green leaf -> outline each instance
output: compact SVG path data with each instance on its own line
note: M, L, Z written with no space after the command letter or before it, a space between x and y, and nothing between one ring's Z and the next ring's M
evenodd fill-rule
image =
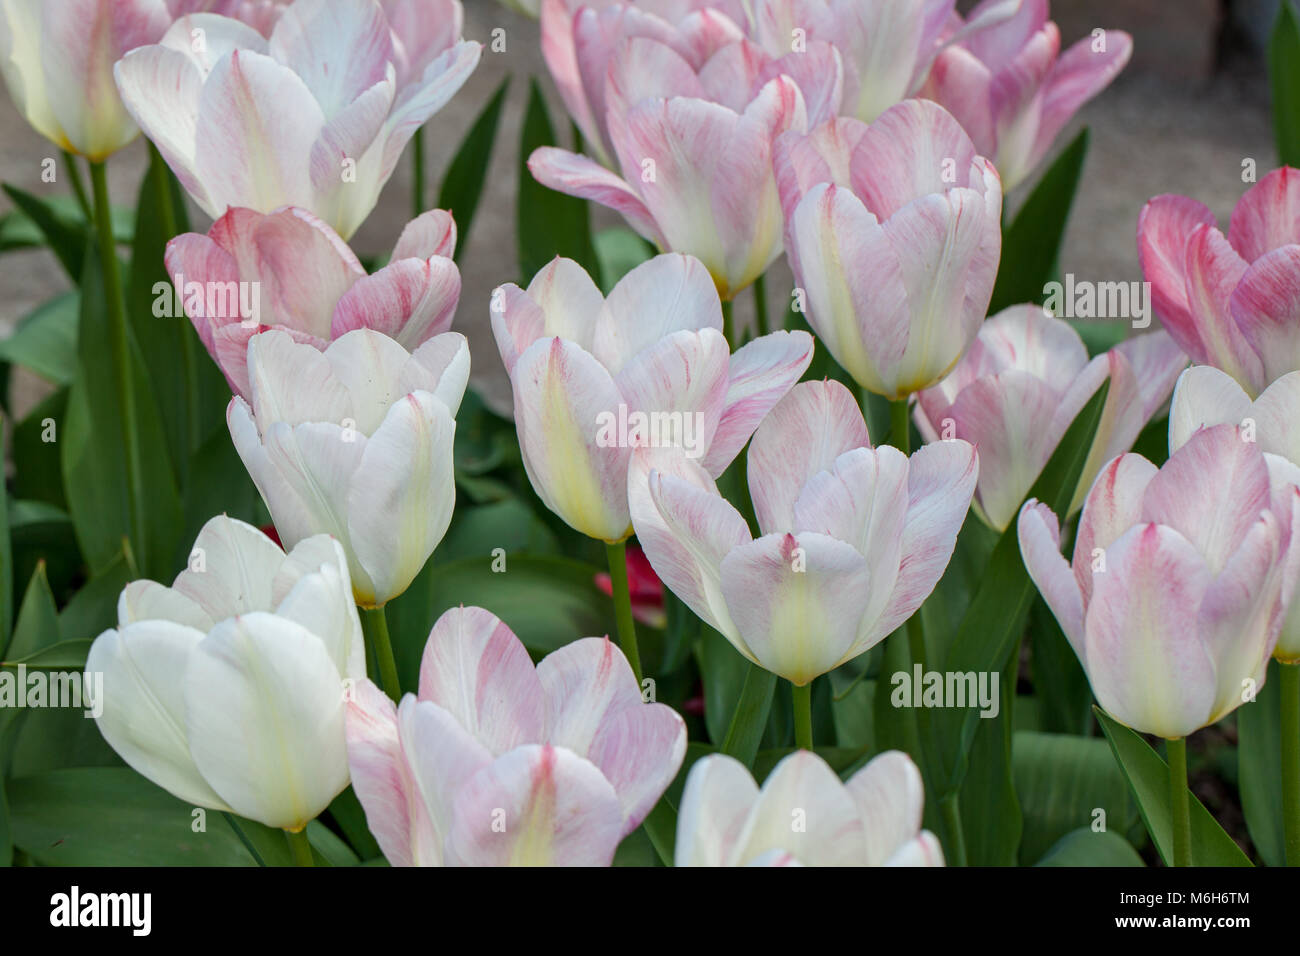
M1134 848L1122 837L1111 831L1094 832L1087 826L1067 833L1049 849L1035 865L1046 867L1142 867L1146 865Z
M1023 832L1023 813L1013 778L1012 734L1014 722L1016 673L1019 665L1019 654L1013 654L1000 673L998 691L998 716L979 717L980 707L971 707L966 712L975 716L976 729L969 748L969 770L961 787L958 807L962 820L967 866L1015 866ZM944 830L950 841L953 835Z
M1109 717L1099 708L1093 708L1114 754L1136 798L1139 811L1162 859L1168 865L1172 859L1173 837L1167 763L1138 734ZM1193 866L1252 866L1248 858L1205 808L1194 794L1189 794L1192 858Z
M461 262L489 169L502 109L511 80L507 75L474 123L448 167L439 193L438 207L453 212L457 224L458 238L455 260Z
M655 246L627 227L611 227L598 232L593 239L594 250L600 266L599 281L603 292L608 295L619 280L634 268L656 255Z
M857 748L827 747L816 747L814 752L825 761L836 774L842 777L852 771L856 771L858 765L868 754L868 750ZM761 784L781 760L795 752L793 747L763 749L756 756L752 772L755 780Z
M8 494L0 486L0 654L6 649L10 641L14 611L14 556L11 544L10 521L10 510ZM0 447L4 446L6 424L0 419Z
M1280 164L1300 167L1300 23L1290 0L1281 0L1268 47L1268 65L1271 83L1273 119Z
M1094 824L1102 823L1107 831L1127 835L1139 824L1137 809L1122 773L1116 764L1109 747L1103 739L1051 733L1017 732L1013 739L1013 764L1015 785L1024 816L1024 831L1019 857L1021 863L1027 865L1045 856L1061 839L1078 830L1089 832ZM1104 818L1096 817L1097 810L1104 811Z
M45 566L42 561L37 567L27 586L14 629L12 639L8 641L0 660L7 664L18 664L59 642L59 633L57 608L46 577Z
M382 855L378 845L368 828L364 810L352 787L348 786L331 804L327 812L343 832L349 842L360 858L367 859Z
M1245 703L1236 711L1238 736L1237 758L1240 796L1248 832L1263 862L1269 866L1285 866L1285 845L1282 780L1280 771L1281 729L1279 662L1271 659L1265 684L1252 702Z
M557 255L572 259L594 276L599 275L598 264L593 250L587 204L582 200L552 190L536 182L528 168L528 159L537 148L556 145L556 137L537 78L531 78L529 98L521 135L517 212L518 263L523 277L529 280Z
M80 670L84 668L93 639L60 640L52 644L24 654L10 654L6 660L0 662L1 667L15 667L21 664L29 670Z
M306 831L316 864L334 867L355 866L360 864L360 858L340 837L318 820L312 820L307 824Z
M64 641L92 640L106 629L117 626L116 609L119 596L132 578L126 556L120 553L117 559L78 590L59 614L60 633Z
M705 627L696 650L696 659L703 685L705 725L711 742L720 749L726 739L749 673L751 665L728 640L711 628Z
M245 866L254 864L248 851L215 811L199 811L166 793L132 770L123 768L70 768L8 781L14 843L38 864L49 866ZM206 816L204 832L195 832L196 813Z
M0 342L0 362L21 365L57 385L67 384L75 377L77 366L76 336L80 305L78 293L73 291L59 295L42 304L21 320L15 332L9 337Z
M1066 226L1088 147L1090 130L1084 128L1048 169L1004 232L1000 267L989 307L990 315L1011 305L1026 302L1042 303L1045 297L1044 286L1053 279Z
M1046 603L1039 596L1034 598L1030 613L1031 655L1031 673L1036 698L1040 702L1044 729L1052 732L1088 736L1091 730L1092 692L1086 675L1076 655Z
M777 676L750 662L741 693L720 751L735 758L751 768L757 754L772 705L777 682Z
M74 283L79 282L82 274L89 232L85 219L77 212L26 192L6 183L3 188L15 206L34 224L49 247Z
M1018 643L1035 591L1021 558L1015 520L995 545L983 577L950 647L944 669L949 672L1003 671ZM1026 497L1040 500L1059 516L1066 515L1088 456L1110 387L1107 381L1080 411ZM945 794L957 791L965 775L971 746L980 719L975 709L935 711L946 781Z
M67 504L63 487L60 453L69 389L65 387L53 392L32 409L14 429L12 451L15 468L12 489L15 498L44 501L66 512Z

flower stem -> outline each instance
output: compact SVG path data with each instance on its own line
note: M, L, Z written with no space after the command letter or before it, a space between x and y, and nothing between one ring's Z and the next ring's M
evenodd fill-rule
M1173 867L1185 867L1191 865L1190 807L1187 781L1186 738L1167 739L1167 750L1169 761L1169 772L1171 811L1174 841L1173 852Z
M793 707L796 747L810 751L814 749L812 725L811 700L811 691L812 685L811 681L801 686L792 683Z
M417 218L425 211L424 202L425 190L425 146L424 129L421 127L416 130L412 140L413 144L412 159L413 165L412 188L412 218Z
M297 831L284 830L286 838L297 867L314 867L315 865L311 847L305 829Z
M905 455L910 455L910 423L908 399L904 398L890 402L891 414L891 420L890 443Z
M94 220L94 214L87 195L74 155L65 149L62 156L76 200L88 224Z
M770 332L765 279L765 274L759 276L753 283L754 306L757 320L757 336L762 337Z
M734 340L734 322L733 315L734 307L732 301L724 299L721 303L723 318L723 334L730 348L734 351L738 344Z
M107 309L111 358L113 364L126 462L130 540L141 566L146 569L150 566L143 523L147 504L143 483L135 393L131 382L129 362L129 340L121 274L114 236L105 165L101 162L91 162L90 166L94 200L95 220Z
M619 644L633 671L639 688L642 680L642 672L634 620L631 607L631 600L626 561L626 541L615 544L607 544L607 553L615 611Z
M380 606L375 608L358 608L366 641L374 653L378 666L382 686L386 694L395 701L400 700L401 691L384 608Z
M1300 662L1291 663L1279 662L1281 698L1281 759L1286 857L1287 866L1300 866Z

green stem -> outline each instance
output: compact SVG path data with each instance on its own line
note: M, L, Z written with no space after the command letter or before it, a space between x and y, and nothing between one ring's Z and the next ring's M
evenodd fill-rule
M1187 781L1186 738L1167 739L1171 811L1174 841L1173 852L1173 867L1185 867L1191 865L1190 807Z
M607 544L607 555L614 603L619 644L632 669L639 688L642 680L642 672L634 620L631 607L631 600L626 561L626 541L615 544Z
M940 808L947 827L949 837L948 856L946 863L950 866L966 867L966 850L963 827L961 819L958 796L955 792L940 801Z
M416 218L426 211L424 206L425 186L425 145L424 130L421 126L416 131L413 137L413 151L412 155L413 167L412 190L412 218Z
M891 419L890 443L906 455L910 454L910 419L908 401L907 397L890 402Z
M764 274L759 276L753 283L753 294L757 325L757 335L761 337L769 333L769 323L767 299Z
M296 866L301 867L314 867L315 864L310 844L305 828L296 832L287 830L284 831Z
M126 461L130 538L141 566L150 567L143 522L147 504L142 478L143 470L138 439L139 433L134 391L130 376L128 331L120 268L113 231L105 164L93 161L90 165L94 199L95 219L107 308L111 357L113 364Z
M812 725L811 700L812 681L800 686L792 683L793 711L796 744L798 748L810 751L814 749Z
M734 321L733 316L734 306L732 300L722 300L721 304L723 316L723 334L729 346L733 351L737 348L737 344L734 340Z
M1300 663L1279 663L1281 698L1281 758L1286 856L1287 866L1300 866Z
M375 655L379 671L381 684L386 694L394 701L400 700L401 691L384 608L380 606L375 608L358 608L366 641Z
M61 155L71 183L75 197L88 224L94 220L94 214L77 165L75 156L65 149Z

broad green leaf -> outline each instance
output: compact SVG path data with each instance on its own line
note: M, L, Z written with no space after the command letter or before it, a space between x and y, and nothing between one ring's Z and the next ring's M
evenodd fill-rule
M50 591L43 563L39 563L28 584L19 610L11 639L7 641L4 651L0 658L6 665L27 662L29 658L57 644L59 640L58 616L55 601Z
M1021 863L1027 865L1045 856L1057 842L1072 832L1082 829L1088 832L1096 825L1116 834L1129 836L1139 824L1136 804L1106 742L1102 739L1052 733L1018 732L1013 737L1013 762L1015 786L1024 816L1024 830L1019 857Z
M10 641L14 617L14 557L11 544L10 519L10 506L7 492L0 488L0 652L7 648ZM6 424L0 420L0 447L3 447L6 428Z
M1011 224L1004 231L1000 266L989 309L991 315L1011 305L1026 302L1042 303L1045 297L1044 286L1053 279L1063 237L1089 143L1089 130L1085 127L1051 165L1019 210Z
M592 246L588 207L584 201L549 189L536 181L527 167L529 158L538 147L557 145L555 134L539 84L533 77L530 81L529 98L521 135L517 208L517 232L519 268L525 283L557 256L573 259L594 276L599 276L598 265Z
M360 858L339 836L318 820L312 820L307 826L306 831L317 865L336 867L355 866L360 864Z
M834 772L842 777L848 776L857 770L864 757L869 756L869 752L862 748L816 747L814 752L826 762ZM795 752L794 747L785 747L761 750L756 756L752 771L755 780L761 785L779 762Z
M1054 844L1035 865L1046 867L1144 867L1145 863L1130 843L1113 831L1094 832L1089 828L1084 827L1071 831Z
M710 741L719 749L723 747L752 665L742 656L728 640L711 628L705 627L696 650L696 660L703 684L704 698L704 718ZM770 700L766 710L771 711ZM752 757L744 762L752 763Z
M117 605L120 594L132 578L126 556L120 554L117 559L77 591L59 614L59 627L63 641L92 640L106 629L117 626Z
M202 811L180 801L127 768L70 768L8 781L14 843L38 864L49 866L253 866L252 857L216 811ZM204 829L196 832L201 820Z
M21 664L29 670L67 670L80 671L84 665L93 639L59 640L52 644L24 654L10 654L0 665L6 667L16 667ZM55 626L57 633L57 620Z
M1087 677L1076 655L1046 603L1039 596L1034 598L1030 611L1031 673L1036 698L1039 702L1043 728L1051 732L1087 736L1091 730L1092 693Z
M653 257L657 253L652 244L630 229L623 227L611 227L596 233L593 240L594 248L600 267L598 279L603 292L607 295L621 278L637 266Z
M15 468L11 490L16 498L47 502L67 512L67 505L63 485L60 454L69 390L64 386L40 401L15 428L13 433L12 452Z
M1014 721L1016 673L1019 665L1019 655L1014 653L1000 674L998 692L998 712L996 716L982 717L980 707L969 707L966 713L976 715L976 729L969 748L969 770L961 787L959 803L967 866L1015 866L1023 832L1023 815L1013 778L1012 738ZM950 842L954 836L944 828Z
M1172 859L1173 835L1167 763L1138 734L1109 717L1098 707L1095 712L1114 754L1135 796L1139 811L1162 859L1168 865ZM1189 794L1192 860L1194 866L1252 866L1248 858L1205 808L1194 794Z
M362 859L369 859L381 855L381 850L367 826L365 812L353 789L349 785L330 805L328 813L342 831L352 847Z
M57 385L65 385L75 377L77 366L76 336L80 305L77 291L64 293L42 304L20 321L14 333L0 343L0 362L11 363L21 365Z
M740 696L721 746L721 752L734 757L747 766L752 766L758 751L771 708L777 681L776 676L757 665L749 663Z
M556 539L549 529L523 501L512 497L488 504L467 506L459 509L447 535L439 545L432 560L438 564L477 557L489 562L497 548L507 554L553 554L559 552Z
M19 595L13 591L13 584L29 581L40 563L44 563L47 580L57 603L65 601L73 589L73 583L80 580L83 568L70 519L61 509L41 501L9 500L9 547L12 572L9 595L11 611L16 605Z
M468 239L488 172L503 105L512 78L507 75L477 118L447 169L439 194L438 207L453 213L457 224L458 239L455 260L460 262L468 245Z
M74 211L65 204L61 205L26 192L8 184L4 184L3 189L15 206L31 221L74 283L81 280L89 233L86 221L79 211Z
M1281 729L1279 663L1271 659L1266 682L1254 701L1243 704L1236 712L1238 736L1237 757L1240 796L1248 832L1263 862L1269 866L1285 866L1285 836L1283 826L1282 776L1280 771Z
M1271 84L1273 121L1280 164L1300 167L1300 23L1291 0L1281 0L1268 47L1268 65Z

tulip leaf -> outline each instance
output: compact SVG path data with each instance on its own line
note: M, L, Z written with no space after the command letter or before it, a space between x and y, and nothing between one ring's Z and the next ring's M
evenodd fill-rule
M11 536L9 495L4 489L0 487L0 657L10 644L12 624L14 616L14 556ZM0 447L3 447L6 428L5 423L0 419Z
M1252 841L1264 863L1270 866L1285 866L1285 846L1282 779L1280 770L1281 728L1279 663L1272 659L1265 683L1253 701L1243 704L1237 711L1238 746L1237 751L1239 788L1246 825Z
M966 713L975 716L976 729L971 741L968 755L970 768L961 787L958 809L961 816L966 866L1014 866L1017 861L1017 852L1023 837L1024 822L1013 774L1013 726L1016 701L1015 688L1020 656L1017 652L1008 660L999 676L996 715L980 716L984 711L968 699ZM944 832L950 842L954 836L945 825Z
M57 385L67 384L75 377L77 365L76 335L80 308L78 294L74 290L57 296L40 305L20 321L14 333L0 343L0 362L20 365Z
M552 190L536 181L528 168L529 157L539 147L556 145L556 137L539 84L534 77L530 82L529 98L521 135L517 212L518 265L525 283L557 256L573 259L592 276L599 277L598 264L592 246L588 207L585 201Z
M328 813L342 831L350 844L360 858L367 859L382 855L377 842L369 831L364 810L352 787L348 786L330 805Z
M1073 830L1062 837L1033 865L1047 867L1144 867L1145 863L1130 843L1113 831L1092 831L1088 826Z
M1034 598L1030 612L1031 672L1035 695L1041 706L1041 715L1044 730L1062 734L1090 735L1092 725L1091 718L1092 694L1088 679L1076 655L1046 603L1039 596Z
M1281 0L1268 47L1268 64L1271 84L1274 127L1280 164L1300 167L1300 23L1291 0Z
M1051 281L1056 270L1061 245L1089 143L1089 130L1085 127L1050 166L1004 232L1000 265L989 308L990 315L1011 305L1028 302L1041 303L1045 297L1045 285Z
M1173 827L1171 818L1168 770L1165 760L1139 735L1107 715L1099 708L1093 708L1111 746L1112 751L1136 798L1139 811L1162 859L1168 866L1173 856ZM1195 796L1189 794L1192 866L1251 866L1249 859Z
M89 232L84 217L68 208L60 206L5 183L3 189L13 203L37 228L48 246L75 284L81 279L86 252Z
M438 207L453 213L457 226L457 247L454 254L455 261L461 262L489 169L503 105L512 77L507 75L473 124L447 169L439 192Z
M201 811L173 797L128 768L77 768L47 772L9 781L8 788L14 844L41 866L116 866L159 865L249 866L255 862L233 831L219 819L216 811Z
M721 747L722 752L738 759L748 767L752 767L766 727L777 683L777 676L750 662L741 692Z
M16 667L21 664L29 670L81 670L85 665L92 639L62 640L24 655L12 655L0 663L4 667Z
M11 489L15 498L46 502L66 512L67 504L64 492L60 456L61 443L59 439L65 420L69 389L65 386L50 394L33 407L24 418L14 426L12 438L12 456L15 466Z
M607 296L620 279L637 266L655 256L656 251L653 245L632 230L625 227L612 227L600 231L593 237L594 250L600 265L599 283L602 290Z
M44 562L39 562L28 584L19 610L12 637L0 658L0 662L7 666L19 663L30 663L29 659L58 643L59 639L58 615L56 605L47 580Z
M946 657L945 671L957 673L1003 671L1017 646L1036 591L1022 561L1014 518L992 551L984 575L954 637ZM1065 517L1075 492L1102 415L1110 385L1107 381L1079 412L1026 497L1044 502L1056 515ZM942 768L946 775L944 794L957 792L966 773L971 746L980 720L977 709L950 709L936 711L937 739L942 752Z
M1106 741L1099 737L1084 737L1065 734L1017 731L1013 739L1013 766L1015 785L1024 817L1024 831L1018 860L1026 866L1051 853L1058 841L1079 830L1090 833L1093 826L1103 826L1106 832L1135 838L1143 833L1134 799Z

